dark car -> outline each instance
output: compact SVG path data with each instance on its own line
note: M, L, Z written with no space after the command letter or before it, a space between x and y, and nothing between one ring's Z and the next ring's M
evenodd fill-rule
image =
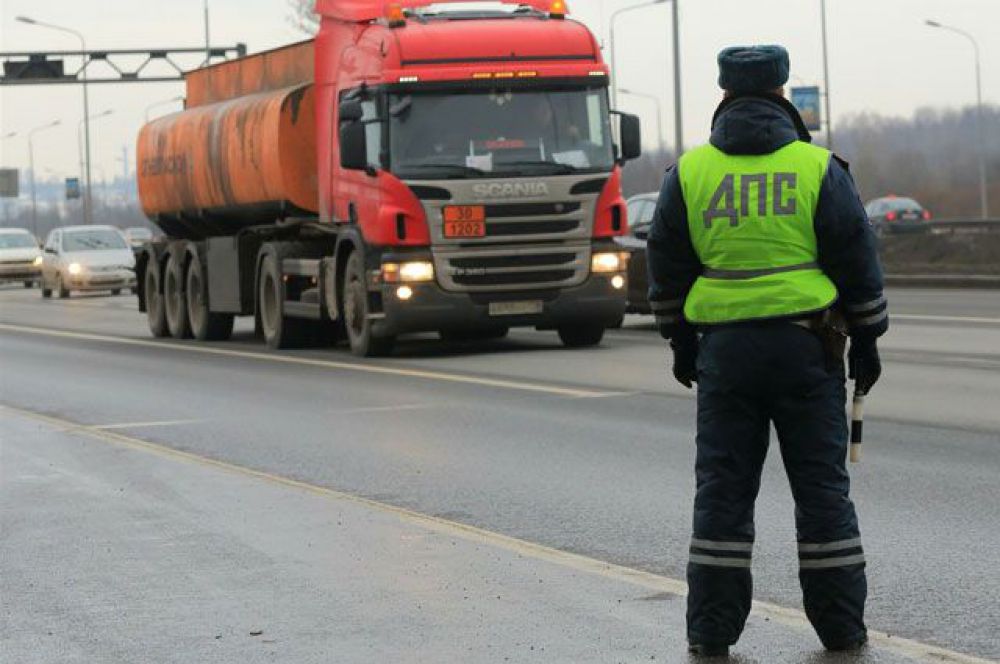
M880 236L898 233L920 233L927 232L930 227L931 214L919 203L912 198L892 196L887 196L875 199L866 204L865 208L876 234Z
M638 313L647 314L651 313L647 297L648 285L646 250L646 242L658 199L658 193L648 193L634 196L628 199L627 205L630 230L628 235L616 238L619 245L629 251L630 255L628 267L627 313Z

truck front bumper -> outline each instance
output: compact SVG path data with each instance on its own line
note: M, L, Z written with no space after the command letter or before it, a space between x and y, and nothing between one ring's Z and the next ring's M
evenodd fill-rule
M562 325L579 324L599 324L609 328L618 323L624 314L626 305L625 288L615 288L612 284L612 274L604 275L592 275L580 286L556 290L532 291L528 290L515 293L468 294L444 291L437 283L409 284L413 295L405 301L398 296L398 286L383 284L380 289L383 311L373 323L373 331L380 336L392 336L407 333L447 330L485 329L499 327L532 327L540 329L554 329ZM541 303L540 313L507 315L491 314L491 303Z

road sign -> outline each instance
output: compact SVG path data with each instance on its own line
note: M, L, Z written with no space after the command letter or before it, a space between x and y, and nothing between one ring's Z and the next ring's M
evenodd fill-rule
M803 87L795 87L791 88L791 102L798 110L808 130L813 131L817 131L821 129L820 95L820 90L818 86L807 86Z
M66 200L77 199L81 198L80 178L66 178L65 182L66 194Z
M0 168L0 198L17 198L19 195L19 173L18 169L6 168Z

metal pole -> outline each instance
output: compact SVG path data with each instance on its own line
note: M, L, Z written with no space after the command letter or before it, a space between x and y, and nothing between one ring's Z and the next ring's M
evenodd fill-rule
M647 2L623 8L613 12L609 20L609 39L610 61L612 78L611 97L612 108L617 108L617 94L618 80L616 63L615 40L614 33L615 21L621 14L659 4L668 0L652 0L651 2Z
M821 10L822 42L824 81L824 90L825 108L827 131L827 148L832 151L834 146L830 93L830 87L828 51L826 0L820 0Z
M38 235L37 203L33 143L33 135L38 132L57 126L62 123L60 120L56 120L32 129L27 132L29 156L29 169L31 174L30 181L30 185L32 208L32 228L36 238Z
M211 57L210 40L209 3L208 5L208 0L204 0L204 21L205 43L205 49L206 53L205 64L208 65Z
M679 7L679 0L672 0L673 35L674 100L675 120L675 142L676 158L680 157L684 150L682 115L682 94L681 71L680 40Z
M88 180L87 189L87 196L83 201L82 212L83 210L83 223L88 224L92 222L93 214L92 201L89 197L90 187L89 180L90 176L89 143L85 160L81 155L81 160L85 165L85 172ZM84 127L89 141L89 129L91 120L107 116L114 112L110 109L91 116L85 116L78 124L78 149L80 145L80 129Z
M29 132L28 138L29 158L29 168L31 175L30 181L32 220L32 224L33 234L38 238L37 209L36 187L35 178L35 169L34 165L32 132Z
M17 16L16 20L23 23L45 27L70 34L78 38L80 42L83 61L80 72L83 91L83 114L85 121L89 115L89 102L87 76L86 68L88 63L85 54L87 50L85 40L82 33L72 29L22 16ZM85 223L91 223L89 206L91 186L91 152L89 120L85 124L85 170L86 182L84 198L84 217Z
M977 133L979 164L979 180L981 217L986 220L989 216L989 209L986 166L986 154L981 79L980 52L977 40L970 33L958 28L942 24L932 20L924 21L928 26L943 29L960 35L969 40L973 47L975 62L975 71L977 98Z
M977 96L977 131L979 147L979 167L980 183L981 217L986 220L989 216L989 209L986 168L986 146L983 109L980 58L978 43L972 38L975 54L975 61Z
M658 144L660 152L665 155L666 151L665 137L663 133L662 118L662 107L661 100L655 95L638 92L628 89L623 88L618 91L625 94L647 99L652 101L655 105L656 111L656 120Z

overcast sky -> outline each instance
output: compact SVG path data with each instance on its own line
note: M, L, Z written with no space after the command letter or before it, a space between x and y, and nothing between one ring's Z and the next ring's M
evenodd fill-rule
M831 86L834 119L862 111L908 116L921 106L952 107L975 103L975 89L972 47L963 37L924 26L927 17L965 29L977 36L981 49L984 100L1000 103L1000 0L828 0ZM685 136L689 145L705 141L711 113L718 100L715 57L719 49L732 44L781 43L791 51L793 83L822 83L819 0L680 0ZM78 48L78 40L64 34L14 21L18 14L68 26L85 33L89 49L184 47L203 45L203 0L0 0L0 51L69 50ZM62 125L35 136L36 167L41 177L66 177L78 174L77 131L82 114L81 88L74 86L0 87L0 134L20 133L0 142L0 161L4 167L27 167L26 130L56 118ZM615 22L620 86L662 98L664 133L672 144L673 118L670 7L665 4L625 13ZM122 172L122 149L127 148L130 165L134 159L134 139L148 105L183 94L181 83L132 84L90 86L91 113L112 109L113 114L93 122L94 181ZM287 0L210 0L212 45L247 43L251 52L275 47L304 37L291 25ZM568 0L573 16L589 25L607 43L607 23L613 11L647 0ZM653 102L622 94L620 108L643 115L647 140L655 138ZM152 109L154 114L171 111L169 104Z

